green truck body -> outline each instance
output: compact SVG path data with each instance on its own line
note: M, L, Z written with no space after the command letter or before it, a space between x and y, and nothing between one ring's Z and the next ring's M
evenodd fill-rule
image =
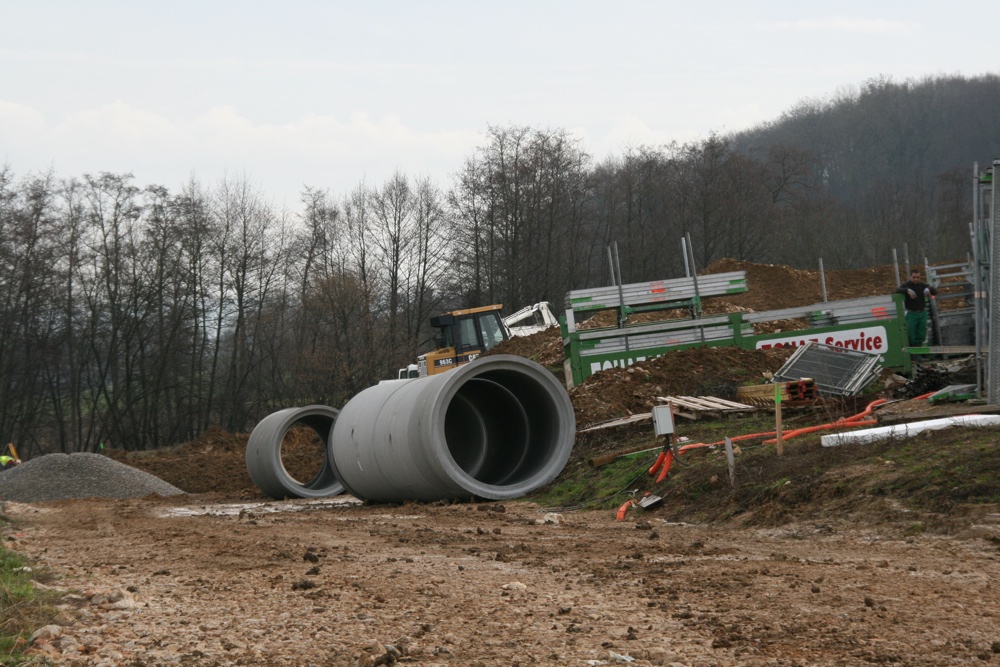
M691 347L736 346L745 349L765 349L798 346L811 341L879 355L883 366L905 373L911 370L910 354L904 349L907 343L903 301L899 294L818 303L803 307L753 313L730 313L726 315L702 316L701 299L747 291L745 272L573 291L566 296L566 316L561 319L565 379L568 387L577 386L594 373L608 368L623 367ZM616 326L584 328L577 327L577 319L601 310L616 310ZM795 320L800 328L758 334L759 324ZM633 313L663 311L665 319L630 324L627 317ZM689 316L668 318L668 311L689 310Z

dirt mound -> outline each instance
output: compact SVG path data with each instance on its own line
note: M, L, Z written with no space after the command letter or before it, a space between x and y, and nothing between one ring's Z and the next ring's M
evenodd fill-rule
M518 336L502 342L482 356L508 354L525 357L551 370L561 368L564 356L561 336L559 327L555 327L527 336Z
M105 450L108 457L151 474L188 493L218 493L243 498L264 498L250 478L246 464L246 450L249 434L232 434L213 427L193 441L173 447L147 451L128 452L120 450ZM325 459L325 446L310 428L294 428L287 434L281 445L281 461L292 478L305 482L312 479L319 471Z
M708 266L703 273L712 274L746 270L748 291L742 294L704 299L703 306L706 313L714 314L744 310L757 312L804 306L823 301L823 278L826 282L827 300L838 300L890 294L896 289L895 269L891 264L867 269L825 271L822 278L818 270L795 269L784 265L759 264L731 259L721 259Z

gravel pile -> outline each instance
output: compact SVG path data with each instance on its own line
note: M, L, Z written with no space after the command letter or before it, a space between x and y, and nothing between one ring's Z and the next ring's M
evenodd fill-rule
M165 496L177 495L185 492L152 475L99 454L85 453L69 454L50 454L28 460L16 467L0 473L0 499L17 502L43 502L67 499L90 498L136 498L154 494Z

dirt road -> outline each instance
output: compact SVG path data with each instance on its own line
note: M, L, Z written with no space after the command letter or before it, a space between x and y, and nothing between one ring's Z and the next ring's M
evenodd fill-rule
M8 504L7 545L52 569L54 587L75 590L74 604L32 649L62 665L536 665L975 665L1000 663L1000 555L994 514L949 536L906 535L902 525L872 529L844 524L794 525L764 530L667 524L653 511L617 522L609 511L551 514L531 503L363 506L317 501L234 504L217 495L200 494L163 499L66 501L44 505Z

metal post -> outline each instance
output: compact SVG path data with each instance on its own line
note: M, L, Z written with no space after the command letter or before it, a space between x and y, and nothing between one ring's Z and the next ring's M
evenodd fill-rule
M683 259L684 257L685 277L691 278L691 273L688 255L687 241L683 236L681 239L682 249Z
M992 190L992 168L987 168L986 173L980 172L980 180L978 193L979 225L979 236L978 243L981 273L979 287L981 298L981 342L984 352L988 351L990 338L991 308L991 271L992 237L993 231L991 222L992 216L989 197ZM990 370L989 362L984 355L983 362L983 383L984 393L988 393Z
M895 280L897 286L901 284L898 261L897 250L893 247L892 253L893 259L893 263L895 274Z
M988 364L988 402L994 405L996 400L1000 400L1000 334L1000 304L994 302L1000 295L1000 272L992 269L1000 255L1000 251L997 247L1000 237L996 232L997 220L997 211L1000 206L1000 190L997 186L996 180L1000 174L1000 160L994 160L991 175L990 219L989 226L990 231L989 290L989 341Z
M823 262L823 258L819 258L819 270L821 283L822 297L823 302L828 302L827 292Z
M693 254L693 247L690 238L690 234L686 232L687 246L688 252L690 255L690 265L691 277L693 277L693 284L696 298L698 305L698 315L700 318L701 312L700 297L696 267Z
M978 163L973 164L972 202L973 218L971 229L973 257L973 279L974 319L975 327L974 334L977 393L977 398L981 398L984 387L982 351L983 339L983 310L984 292L982 287L981 262L981 251L980 244L982 223L981 218L981 189Z
M687 244L690 255L690 264L697 308L696 316L700 319L702 312L700 296L696 267L693 254L693 247L690 238L690 234L686 233ZM698 327L702 344L705 342L705 336L704 327Z
M617 279L616 284L620 286L623 284L621 273L620 260L617 243L617 240L613 244L614 263L613 270L615 270Z
M623 328L627 319L626 310L626 306L624 303L624 295L619 256L617 243L616 240L613 244L614 261L612 270L617 269L617 281L619 296L619 308L618 327ZM630 346L628 336L624 336L624 340L626 352L630 350Z
M910 264L909 260L908 247L907 243L903 243L905 276L909 277L910 273Z
M611 246L608 246L607 249L611 282L611 285L614 286L617 284L615 275L615 271L613 258L612 253Z

